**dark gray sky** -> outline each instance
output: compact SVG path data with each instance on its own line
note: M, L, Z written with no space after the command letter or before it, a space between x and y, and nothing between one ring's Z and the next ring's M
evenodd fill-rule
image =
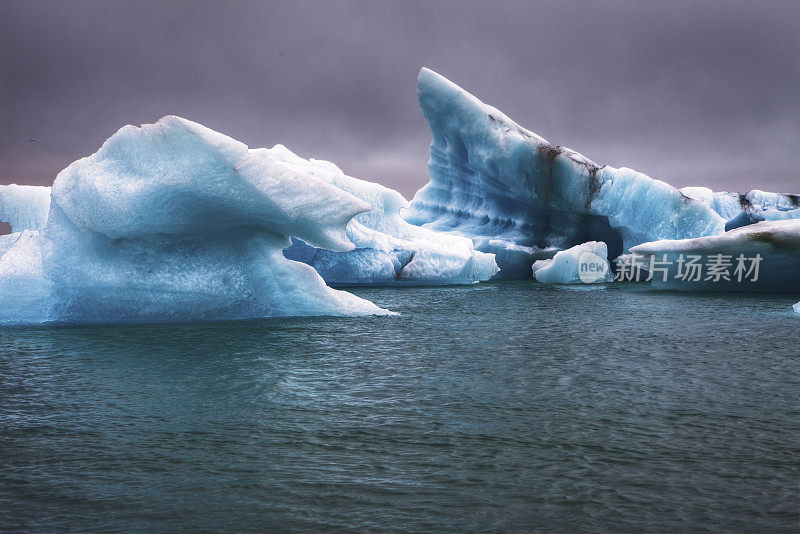
M90 154L122 125L152 122L166 114L182 115L258 148L281 142L302 156L330 159L355 177L382 182L410 197L425 181L430 133L416 103L416 75L421 65L432 68L552 142L573 148L600 163L631 167L678 186L707 185L717 189L800 192L800 2L597 2L344 2L70 1L0 0L0 183L50 184L58 171L77 158Z

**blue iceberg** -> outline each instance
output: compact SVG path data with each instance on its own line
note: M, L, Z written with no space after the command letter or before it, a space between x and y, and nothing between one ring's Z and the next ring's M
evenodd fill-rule
M494 253L501 270L499 276L509 278L530 276L531 264L538 259L551 258L555 252L589 241L601 241L607 244L609 258L613 259L642 243L666 239L687 239L721 234L727 229L756 222L800 217L800 199L796 196L753 191L745 195L713 192L706 188L687 188L680 190L631 169L599 165L569 148L554 145L534 133L523 128L497 109L485 104L458 86L431 70L423 68L418 76L418 101L432 132L429 164L430 182L417 192L405 217L408 221L433 230L450 232L472 238L477 250Z
M97 153L72 163L56 177L47 203L40 190L0 190L0 206L15 230L37 226L40 230L23 230L0 238L0 324L59 322L132 322L235 319L295 315L362 315L391 313L355 295L328 287L311 266L285 258L282 251L294 236L313 246L341 252L354 249L345 229L353 217L372 208L368 203L320 179L287 166L268 156L251 153L244 144L190 121L172 116L141 127L125 126L105 142ZM29 205L22 197L31 193L39 200ZM46 219L41 214L43 204L47 204Z
M475 250L472 240L464 237L423 228L408 223L401 216L401 211L408 207L408 201L398 192L378 184L347 176L334 164L325 160L303 159L281 144L268 148L249 149L250 156L280 165L303 176L322 181L365 202L369 209L347 222L345 234L352 247L343 251L340 247L314 246L293 234L292 245L283 251L286 258L312 265L328 284L341 286L390 285L429 285L470 284L490 279L499 269L492 254ZM15 231L42 228L47 220L50 203L50 187L12 186L0 186L0 220L8 220Z

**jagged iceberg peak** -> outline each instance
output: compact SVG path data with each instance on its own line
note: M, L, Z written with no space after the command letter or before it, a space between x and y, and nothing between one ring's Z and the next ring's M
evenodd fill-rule
M400 193L382 185L348 176L332 162L302 158L281 144L269 149L253 149L251 153L271 158L299 172L316 177L363 200L372 206L372 210L357 215L347 226L347 236L357 249L344 253L311 246L299 240L283 252L286 257L311 264L328 283L338 285L422 285L467 284L488 280L498 271L493 255L476 251L471 240L465 237L429 230L412 225L402 219L400 212L408 207L408 202Z
M706 204L686 196L672 186L630 169L599 165L571 149L553 145L538 135L523 128L497 109L483 103L465 90L429 69L423 68L418 76L418 101L433 134L429 164L430 182L417 192L405 217L409 221L432 229L451 231L474 238L478 249L498 253L498 263L503 271L530 273L530 265L537 254L547 250L563 249L592 240L607 242L611 259L638 243L668 238L686 238L717 234L724 231L725 220Z
M27 231L0 238L0 253L0 323L159 321L231 319L294 315L358 315L387 313L373 304L348 293L329 288L312 267L286 259L281 252L294 236L332 250L346 251L354 248L346 233L347 223L356 215L370 209L370 204L324 181L292 169L274 159L252 154L244 144L186 119L171 116L141 127L125 126L106 141L96 154L74 162L55 177L47 222L42 232Z

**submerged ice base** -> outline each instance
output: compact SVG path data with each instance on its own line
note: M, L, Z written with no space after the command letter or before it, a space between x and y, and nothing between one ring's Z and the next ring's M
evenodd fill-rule
M166 117L151 125L124 127L106 141L96 154L75 162L58 174L53 185L46 223L41 231L22 231L0 238L0 324L59 322L102 322L212 320L298 315L360 315L389 313L368 301L328 287L311 266L284 258L282 251L294 236L315 246L342 252L353 249L345 228L355 215L369 210L371 205L324 181L292 169L270 157L252 154L244 144L190 121L176 117Z

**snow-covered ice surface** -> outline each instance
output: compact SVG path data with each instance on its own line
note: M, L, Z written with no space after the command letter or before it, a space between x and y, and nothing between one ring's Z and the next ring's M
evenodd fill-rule
M408 203L400 193L384 186L345 175L335 164L327 161L301 158L281 144L269 149L254 149L250 152L256 156L270 158L300 173L318 178L359 198L372 206L371 210L358 215L347 224L347 236L355 245L355 250L342 252L311 246L300 240L295 240L292 246L284 251L286 257L307 263L314 267L329 284L343 285L446 284L465 284L488 280L498 271L493 255L476 251L471 240L460 236L434 231L409 224L400 215L401 210L407 208Z
M349 293L329 288L311 266L284 258L282 250L290 244L290 236L325 249L345 251L355 248L346 235L346 225L355 215L369 210L371 205L340 189L264 155L252 154L244 144L190 121L172 116L141 127L125 126L106 141L96 154L76 161L60 173L53 184L47 224L41 231L24 231L0 238L0 323L169 321L234 319L294 315L361 315L390 313Z
M716 193L706 188L685 188L680 191L670 185L630 169L598 165L570 148L553 145L534 133L523 128L494 107L489 106L435 72L422 68L418 78L418 100L433 135L429 162L430 182L417 193L404 217L409 221L435 230L448 231L473 238L477 249L496 253L501 277L529 276L532 261L578 244L593 240L607 242L610 259L641 243L663 239L682 239L721 234L725 229L758 221L800 216L798 197L755 191L746 194Z
M631 249L632 254L641 256L641 265L659 265L659 272L652 277L651 285L655 288L666 289L713 291L800 291L800 219L762 222L730 230L720 235L683 240L663 240L641 244ZM692 256L702 258L696 261L703 266L698 281L694 273L690 276L686 263ZM725 271L729 280L715 274ZM708 269L711 264L718 265L713 272ZM737 274L737 268L744 270Z
M13 232L19 232L23 230L39 230L46 225L50 202L50 187L40 186L31 186L11 184L9 185L0 185L0 221L9 223Z
M592 241L575 246L563 251L558 251L552 259L539 260L533 263L532 270L534 278L540 282L550 284L603 283L612 281L613 277L607 257L607 245L602 242Z

